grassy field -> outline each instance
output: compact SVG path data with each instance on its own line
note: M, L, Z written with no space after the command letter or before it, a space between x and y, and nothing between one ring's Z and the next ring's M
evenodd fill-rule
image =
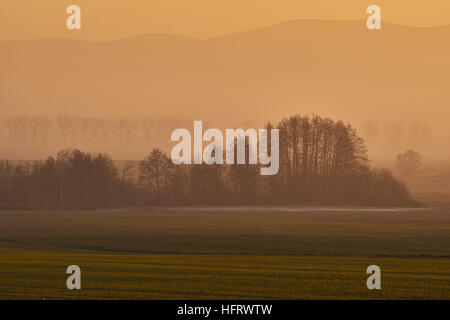
M138 299L295 299L306 298L329 299L450 299L450 209L402 210L328 209L306 208L263 208L213 209L192 208L188 209L146 209L48 212L0 212L0 298L7 299L107 298ZM82 291L66 290L66 266L78 264L82 270ZM380 265L382 273L382 290L368 290L366 286L366 267L373 264Z

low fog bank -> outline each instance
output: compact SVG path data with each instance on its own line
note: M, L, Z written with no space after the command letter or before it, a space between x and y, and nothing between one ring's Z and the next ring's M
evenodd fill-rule
M194 120L203 120L204 128L218 128L222 130L229 128L263 128L267 122L263 120L227 120L187 118L155 118L143 116L127 117L103 117L81 116L69 114L45 115L29 115L21 114L7 117L0 117L0 159L27 160L40 160L65 148L77 148L89 151L105 152L118 160L138 160L145 156L151 148L158 147L166 151L170 149L172 145L170 138L171 132L178 128L185 128L192 131ZM410 149L420 152L424 157L424 161L431 163L441 163L450 160L450 150L447 146L450 138L450 128L445 124L439 126L432 122L421 120L349 120L354 125L360 135L365 141L368 148L369 159L376 165L388 166L394 162L396 156L400 153ZM330 117L334 120L342 120L347 123L348 118L337 117ZM280 117L270 122L278 122Z

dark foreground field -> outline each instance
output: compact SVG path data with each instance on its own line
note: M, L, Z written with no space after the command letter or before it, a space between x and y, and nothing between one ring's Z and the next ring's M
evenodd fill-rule
M446 209L384 210L350 209L282 208L264 209L260 208L214 209L191 208L187 209L149 209L51 212L0 212L0 298L31 298L35 299L78 298L206 299L225 298L249 299L318 298L378 298L397 299L450 298L450 211ZM82 291L69 291L66 287L66 267L73 263L82 268ZM366 289L366 267L373 264L380 265L382 274L382 290Z

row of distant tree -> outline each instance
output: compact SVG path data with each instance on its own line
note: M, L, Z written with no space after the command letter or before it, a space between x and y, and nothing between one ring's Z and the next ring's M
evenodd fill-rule
M4 124L12 142L25 144L38 142L46 143L50 140L60 142L64 147L77 143L89 144L102 143L111 143L128 144L132 142L143 142L148 145L157 145L162 141L166 141L171 132L177 128L187 128L193 125L191 120L172 118L156 119L146 118L137 120L124 118L113 119L93 117L83 117L67 114L59 114L53 117L48 115L18 115L7 119ZM408 123L397 121L380 122L376 121L367 121L361 125L360 131L368 143L383 143L389 145L398 145L406 142L412 145L423 145L429 142L431 135L431 128L427 123L419 121Z
M386 122L374 121L366 121L361 127L362 134L369 144L382 143L385 145L399 145L405 143L417 146L424 145L430 142L432 131L430 125L425 122L418 121L407 123L399 121L390 121Z
M260 176L259 165L217 165L175 165L164 152L156 148L142 161L114 162L108 155L87 153L77 150L67 149L46 160L23 163L0 162L0 204L4 207L47 208L92 208L161 205L294 205L307 204L381 206L406 206L415 205L406 187L387 170L371 169L367 163L367 151L363 140L351 125L316 116L293 116L276 124L267 124L267 129L280 128L280 171L274 176Z
M68 114L59 114L54 117L47 115L20 115L9 118L4 122L11 141L18 144L39 143L46 143L50 141L56 141L65 146L80 143L86 144L107 143L115 143L128 144L132 142L142 142L148 145L154 145L162 141L166 141L172 131L177 128L192 126L192 122L184 119L169 118L159 119L144 118L139 120L122 118L113 119L90 117L81 117Z

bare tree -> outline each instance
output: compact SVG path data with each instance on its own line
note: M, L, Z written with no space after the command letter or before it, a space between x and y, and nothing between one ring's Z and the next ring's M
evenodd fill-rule
M136 162L132 161L126 161L124 165L121 170L121 174L120 183L121 188L123 187L126 182L128 177L130 177L132 172L131 170L136 166Z
M413 175L417 173L417 171L421 166L422 155L418 152L410 149L411 150L408 150L403 153L398 154L396 158L395 167L401 174L408 177Z
M66 146L68 141L69 134L73 125L73 117L67 114L58 114L56 117L56 122L57 126L60 131L62 137L63 145Z
M431 129L429 125L428 124L424 122L416 121L417 122L410 123L409 129L409 133L411 141L414 145L424 145L429 139L431 133Z
M144 182L147 186L149 194L151 199L159 202L161 199L163 188L162 188L168 174L169 163L170 161L168 157L158 148L155 148L144 160L139 163L139 179Z

